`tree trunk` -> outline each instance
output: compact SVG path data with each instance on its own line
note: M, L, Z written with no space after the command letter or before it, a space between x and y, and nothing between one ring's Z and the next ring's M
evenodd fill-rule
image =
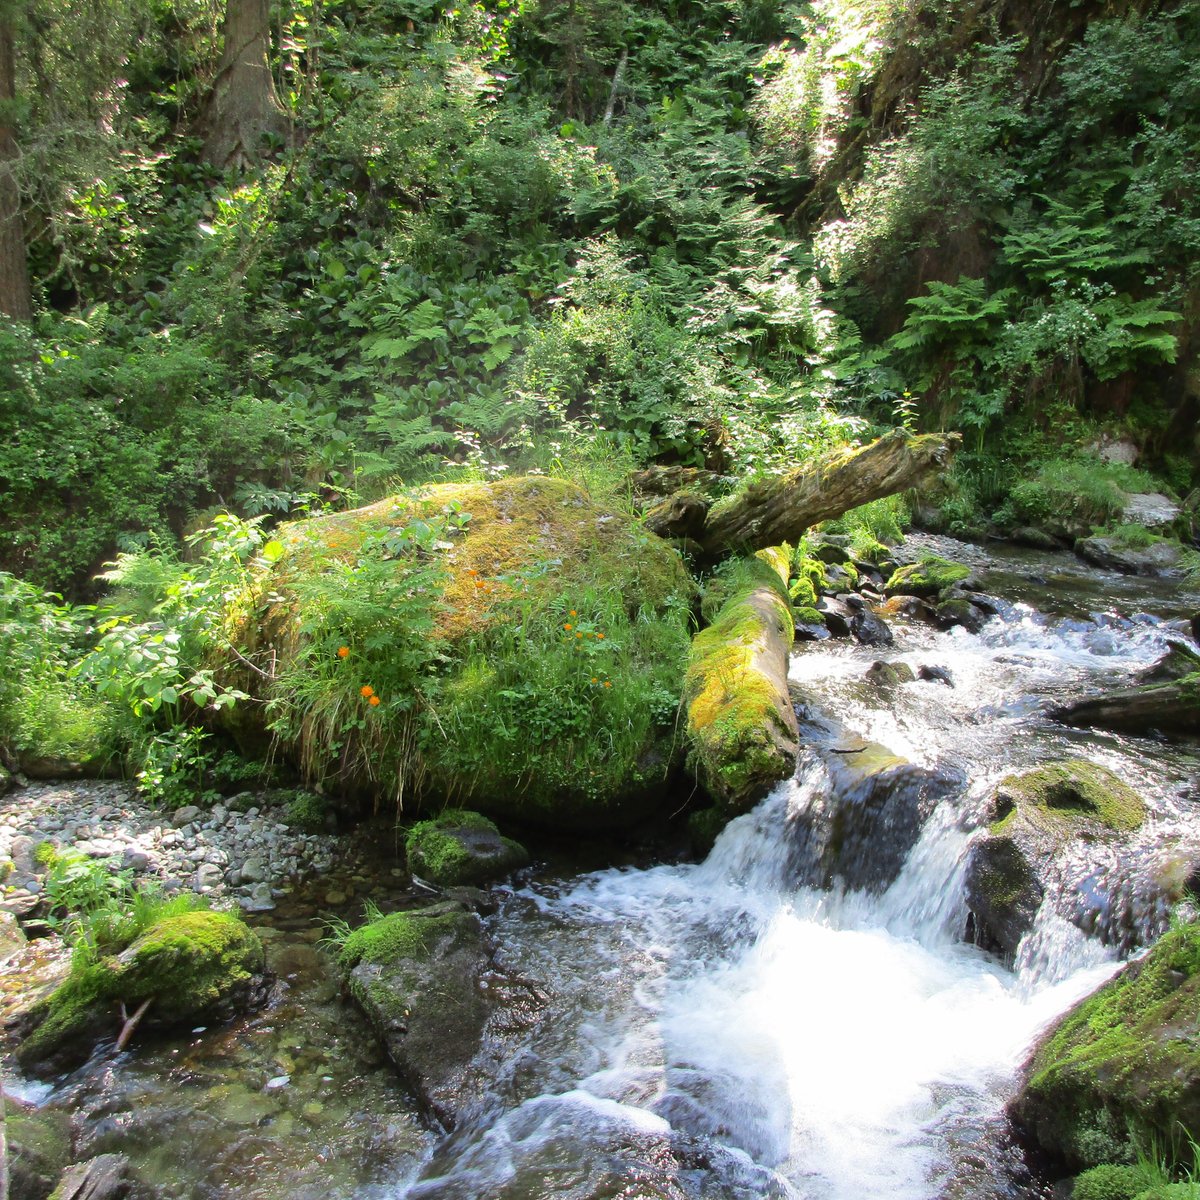
M923 485L946 468L960 440L959 434L914 436L897 430L858 450L839 450L821 457L786 474L754 484L698 514L696 507L707 503L693 491L684 503L676 496L656 507L646 518L646 526L661 536L694 538L706 557L715 558L734 552L748 552L798 540L808 528L867 502Z
M1195 672L1179 680L1114 690L1102 696L1083 700L1052 710L1049 715L1054 719L1073 726L1094 726L1137 733L1156 731L1196 734L1200 731L1200 672Z
M202 157L215 168L242 167L262 160L267 148L263 139L268 135L287 136L289 120L279 100L269 65L270 30L268 0L227 0L223 31L224 47L217 75L201 124L205 139Z
M33 317L20 198L14 168L18 154L15 126L15 39L12 19L6 8L0 6L0 313L15 320L28 321Z

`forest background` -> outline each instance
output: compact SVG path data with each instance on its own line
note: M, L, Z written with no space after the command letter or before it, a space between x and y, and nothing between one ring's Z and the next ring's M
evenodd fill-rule
M612 481L648 463L701 466L744 481L891 428L962 431L965 447L926 521L966 536L1043 525L1062 512L1135 541L1155 536L1121 523L1126 495L1156 489L1184 499L1196 484L1200 289L1200 3L1003 0L670 0L513 0L457 5L426 0L0 0L0 444L0 566L4 579L3 646L26 675L3 696L5 745L68 744L82 693L104 681L135 711L170 712L187 696L209 705L225 694L187 655L277 521L357 504L435 479L604 470ZM143 610L97 611L98 573L116 558L107 580L142 589ZM1107 462L1098 451L1117 443L1137 462ZM184 552L184 540L207 528L206 551Z

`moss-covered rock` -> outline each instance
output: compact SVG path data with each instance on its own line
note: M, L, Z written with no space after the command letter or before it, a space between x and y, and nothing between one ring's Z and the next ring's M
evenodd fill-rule
M1040 1042L1027 1066L1026 1081L1010 1112L1015 1122L1033 1142L1073 1171L1132 1156L1138 1147L1154 1144L1164 1150L1180 1145L1180 1129L1194 1139L1200 1131L1200 925L1193 924L1168 932L1144 958L1131 963L1114 979L1069 1012Z
M883 587L887 596L912 595L924 598L935 597L945 590L969 580L972 574L970 568L938 556L930 555L917 562L898 567Z
M274 732L311 779L327 780L329 793L392 798L410 809L451 796L490 815L580 830L626 825L667 800L667 784L683 760L676 724L696 589L676 550L624 512L594 501L584 490L561 479L525 477L490 483L441 484L346 513L311 518L280 530L281 554L238 605L235 644L243 657L269 664L273 683L231 661L228 680L270 701ZM236 706L231 721L253 719L255 706Z
M1011 958L1031 925L1043 898L1053 863L1075 839L1108 839L1137 829L1146 817L1142 798L1109 770L1082 760L1065 760L1003 779L992 799L993 822L988 835L973 846L965 888L978 942Z
M122 1002L130 1012L144 1001L151 1001L143 1025L161 1027L225 1019L263 999L265 966L262 945L252 930L236 914L201 910L167 916L150 927L123 952L77 969L30 1014L34 1028L18 1047L18 1058L25 1070L40 1073L62 1069L84 1060L97 1040L120 1031L116 1010Z
M518 842L501 836L495 824L481 814L454 808L444 812L434 819L418 823L407 834L405 845L409 869L414 875L440 886L479 885L498 879L528 864L530 855Z
M1046 765L1023 774L1006 777L998 787L995 798L993 833L1000 833L1021 819L1031 821L1046 829L1085 829L1094 824L1112 831L1130 831L1140 827L1145 818L1145 805L1139 795L1110 770L1083 760L1073 759Z
M684 687L692 766L703 787L730 811L740 811L759 799L772 785L794 773L799 737L787 684L788 656L795 633L786 588L777 571L760 559L750 559L737 576L738 587L725 597L711 624L694 637Z
M11 1200L45 1200L52 1192L69 1159L71 1146L69 1120L66 1113L55 1110L26 1111L9 1105L6 1115L6 1132L9 1154L8 1164Z
M402 1078L418 1098L444 1123L451 1125L478 1085L470 1068L480 1044L493 997L480 986L489 955L479 917L456 904L446 903L419 910L389 914L351 932L339 954L350 992L370 1020Z

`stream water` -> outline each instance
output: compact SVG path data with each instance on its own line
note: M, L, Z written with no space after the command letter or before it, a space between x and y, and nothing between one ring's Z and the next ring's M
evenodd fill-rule
M1197 846L1197 747L1063 728L1041 715L1047 703L1125 681L1164 652L1163 618L1193 613L1200 600L1172 586L1102 574L1058 558L1021 555L986 563L988 591L1008 599L979 636L896 621L897 646L883 652L838 642L798 648L791 673L806 702L805 752L796 776L726 828L704 863L545 877L504 892L489 924L501 969L537 983L547 1002L540 1021L505 1047L505 1065L450 1138L438 1140L421 1127L326 984L301 920L276 930L277 952L291 953L290 987L267 1014L66 1080L48 1100L87 1113L88 1145L140 1155L166 1196L398 1198L409 1200L562 1200L798 1197L807 1200L982 1200L1040 1196L1008 1138L1002 1112L1020 1064L1040 1029L1119 966L1119 955L1159 932L1168 918L1162 883ZM963 877L970 844L985 822L986 797L1002 775L1069 754L1110 766L1145 796L1152 818L1118 865L1099 844L1063 864L1059 891L1048 898L1010 967L967 941ZM951 679L880 689L862 678L874 658L945 668ZM846 766L846 752L868 741L899 757L870 788Z

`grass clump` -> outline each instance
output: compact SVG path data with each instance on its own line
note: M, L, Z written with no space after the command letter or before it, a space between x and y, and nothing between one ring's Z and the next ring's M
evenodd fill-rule
M1131 494L1157 491L1162 485L1152 475L1124 464L1104 462L1093 458L1063 458L1043 462L1030 477L1015 484L1010 490L1007 501L996 513L997 522L1013 524L1055 525L1062 513L1071 513L1081 524L1091 527L1119 521Z
M1131 1200L1145 1192L1151 1180L1141 1166L1133 1164L1102 1164L1084 1172L1075 1179L1071 1196L1073 1200Z

